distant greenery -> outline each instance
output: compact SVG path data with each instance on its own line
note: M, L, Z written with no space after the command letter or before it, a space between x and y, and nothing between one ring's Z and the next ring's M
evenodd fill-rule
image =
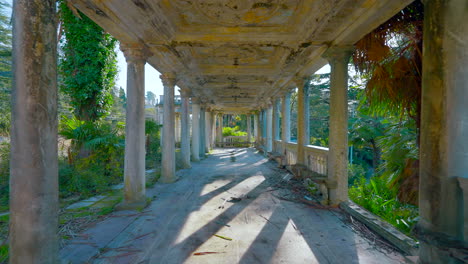
M158 164L160 164L161 158L161 154L160 135L162 126L158 124L153 120L147 120L145 121L146 149L146 168L154 168Z
M229 136L247 136L247 132L241 131L240 130L239 126L234 126L236 127L223 127L223 135L224 137Z

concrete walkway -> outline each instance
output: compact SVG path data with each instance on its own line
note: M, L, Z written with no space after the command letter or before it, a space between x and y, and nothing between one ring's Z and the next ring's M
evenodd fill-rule
M276 164L255 153L252 149L223 149L217 150L205 160L192 164L192 168L178 171L179 181L172 184L158 184L147 192L149 197L157 196L151 205L142 212L124 211L113 213L110 217L84 232L79 238L72 241L60 251L64 263L245 263L375 263L405 263L403 256L397 253L387 253L355 232L347 225L339 211L315 209L303 204L286 201L276 198L285 195L285 189L277 188L278 184L286 184L282 179L286 172L276 168Z

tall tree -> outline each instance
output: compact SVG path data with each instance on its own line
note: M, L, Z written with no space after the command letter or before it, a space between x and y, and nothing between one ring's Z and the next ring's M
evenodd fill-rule
M112 90L115 83L115 77L117 73L116 58L116 40L113 38L94 22L72 6L65 0L61 0L60 5L61 25L65 38L61 40L61 46L63 53L60 60L60 71L62 79L62 90L71 96L71 104L74 108L74 112L77 118L84 121L94 121L106 115L113 101Z
M12 42L11 27L10 20L8 14L8 9L11 8L6 0L1 0L0 3L0 113L2 113L0 116L0 135L8 135L10 126L10 106L11 84L11 80L12 76L11 72L12 50Z
M147 103L151 105L152 106L154 106L156 101L156 96L153 92L149 91L147 91L146 96Z

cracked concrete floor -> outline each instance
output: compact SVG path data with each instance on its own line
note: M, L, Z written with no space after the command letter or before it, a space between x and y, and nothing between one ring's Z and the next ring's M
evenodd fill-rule
M172 184L158 184L147 191L148 197L157 197L143 212L127 211L119 211L85 231L61 250L61 257L65 263L245 263L394 263L405 263L404 257L396 252L386 252L354 231L345 223L339 210L325 210L315 209L303 204L280 200L275 193L285 189L278 190L272 187L280 183L286 171L276 169L276 164L266 159L252 149L217 149L203 161L192 164L192 168L178 171L179 181Z

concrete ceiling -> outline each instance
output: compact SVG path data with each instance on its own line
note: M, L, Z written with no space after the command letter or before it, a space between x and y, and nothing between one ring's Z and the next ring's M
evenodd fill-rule
M409 4L413 0L124 0L71 0L74 6L91 18L120 41L127 44L144 44L152 55L147 61L161 73L170 72L177 73L178 87L191 89L193 96L198 97L213 108L228 112L244 112L259 108L263 103L295 86L293 78L312 74L327 62L320 56L328 47L353 44L375 28Z

